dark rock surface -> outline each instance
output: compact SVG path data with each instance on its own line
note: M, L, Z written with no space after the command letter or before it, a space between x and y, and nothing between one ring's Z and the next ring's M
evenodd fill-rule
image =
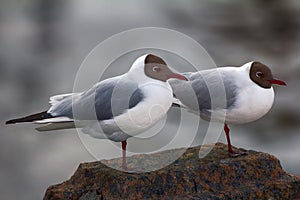
M166 167L156 171L144 173L125 173L108 167L100 162L82 163L78 168L74 175L67 181L63 183L49 187L46 192L44 199L78 199L83 200L118 199L226 199L300 199L300 176L285 173L282 168L278 159L271 155L265 153L252 151L247 151L247 155L236 158L229 158L227 152L227 146L218 142L206 157L199 159L199 147L188 148L184 154L174 163ZM147 164L150 156L138 155L131 157L130 162L134 163ZM168 155L173 152L175 153L183 149L176 149L154 154L153 156L161 156ZM122 159L114 159L106 162L114 163L119 166Z

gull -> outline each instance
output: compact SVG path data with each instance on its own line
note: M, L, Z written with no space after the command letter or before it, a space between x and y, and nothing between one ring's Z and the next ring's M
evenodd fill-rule
M244 154L241 152L235 152L232 148L229 135L230 131L228 124L242 124L252 122L259 119L269 112L274 102L274 94L273 85L281 85L285 87L286 83L280 80L274 79L271 69L267 66L257 61L253 61L245 64L240 67L222 67L194 72L181 73L189 80L186 82L179 82L175 80L170 81L171 86L175 95L174 101L174 105L181 106L198 115L205 120L211 121L210 120L224 123L224 128L228 145L228 152L231 157L235 157ZM193 96L197 100L193 102Z
M44 125L35 129L39 131L47 131L74 128L81 128L82 132L99 139L108 139L117 142L121 142L123 159L122 168L125 171L129 169L126 162L126 151L127 139L137 135L148 129L164 117L172 104L173 92L168 80L173 78L183 80L187 80L184 76L175 73L170 69L162 58L152 54L146 54L136 59L127 73L101 81L97 83L89 89L83 92L58 95L50 97L50 108L45 111L31 115L7 121L6 124L12 124L28 122Z

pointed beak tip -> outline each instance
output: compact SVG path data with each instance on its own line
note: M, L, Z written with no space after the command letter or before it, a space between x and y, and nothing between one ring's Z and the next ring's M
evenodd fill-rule
M287 85L284 81L275 79L270 80L268 81L272 84L275 84L283 86L287 86Z
M173 78L186 81L188 80L185 76L175 73L174 73L168 78Z

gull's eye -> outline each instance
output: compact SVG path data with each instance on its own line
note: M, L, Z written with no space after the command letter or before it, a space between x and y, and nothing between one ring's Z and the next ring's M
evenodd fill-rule
M157 66L155 66L151 69L155 72L159 72L161 69Z
M256 73L256 77L260 78L263 77L263 73L259 71L257 72Z

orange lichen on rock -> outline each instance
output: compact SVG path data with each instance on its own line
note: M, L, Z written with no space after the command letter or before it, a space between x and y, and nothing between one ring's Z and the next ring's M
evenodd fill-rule
M175 162L170 165L159 170L145 173L130 173L122 172L108 167L102 163L120 165L122 159L117 159L80 164L74 175L67 181L57 185L51 186L47 189L44 200L57 199L78 199L82 200L93 199L187 199L193 198L196 199L296 199L300 197L300 177L284 172L278 159L271 155L265 153L252 151L246 151L247 155L235 158L228 157L227 150L227 146L221 143L217 143L209 154L205 157L200 159L199 154L200 147L194 147L186 149L186 152ZM150 160L152 156L146 155L139 155L130 157L130 162L141 165L146 165L153 161ZM165 157L182 150L175 149L153 154L153 156Z

